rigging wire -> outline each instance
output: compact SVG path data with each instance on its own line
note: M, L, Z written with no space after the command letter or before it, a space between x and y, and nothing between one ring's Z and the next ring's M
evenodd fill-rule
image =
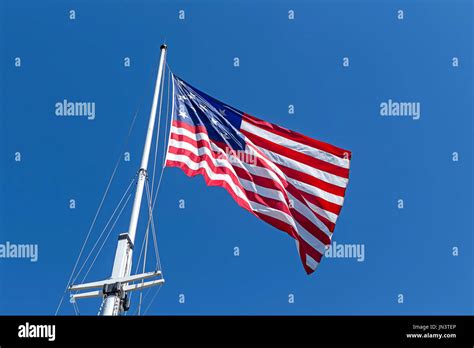
M57 315L63 302L65 294L66 294L71 283L73 277L83 253L86 245L89 239L105 200L107 196L112 183L116 173L121 161L122 155L121 153L118 157L106 188L99 205L93 220L90 226L87 234L74 265L73 269L68 280L66 287L62 295L54 315ZM122 147L125 149L128 144L131 134L135 124L136 119L139 113L141 103L137 108L129 128L128 133Z
M143 239L141 248L139 258L136 266L135 273L136 274L137 274L140 264L142 256L144 249L145 239Z
M113 219L123 200L127 194L130 190L131 187L135 181L137 176L137 173L131 180L128 186L122 196L119 202L115 208L112 214L100 234L92 248L77 274L71 283L75 283L82 271L86 265L93 252L107 229L110 223ZM83 283L85 279L85 276L82 281Z
M148 305L143 314L147 314L148 311L153 303L153 302L160 291L162 287L162 285L160 285L150 301L149 305Z
M147 199L149 210L149 214L150 219L148 224L150 227L150 221L151 223L151 228L153 237L156 242L156 233L153 215L152 212L152 203L149 184L146 181L146 187ZM157 269L161 269L161 263L158 248L155 248L155 253L157 261ZM140 315L141 311L142 297L142 293L143 289L141 289L140 292L140 299L138 308L136 314ZM146 299L151 289L148 289L148 290L143 297L143 300ZM147 228L147 237L149 232L149 228ZM142 282L143 284L143 279Z
M140 265L142 256L144 249L145 242L145 238L144 238L141 244L140 252L139 256L135 270L135 274L138 274L138 270ZM130 300L131 300L133 293L134 292L130 292L129 294ZM127 312L124 314L127 315Z
M105 297L102 299L102 301L98 311L97 315L100 315L102 311L104 304L106 300Z
M72 303L75 314L77 317L79 314L79 313L76 302L74 302Z
M121 215L132 195L132 193L130 193L127 198L119 213L104 240L87 271L82 281L82 284L85 280L85 279L91 270L102 250L108 238L113 230Z
M155 244L154 242L156 261L157 261L156 268L161 270L161 263L158 249L157 244L157 239L155 226L154 219L152 211L153 207L152 206L152 198L148 184L147 185L147 197L150 217L149 226L151 221L151 223L152 235L154 239Z
M149 234L149 229L146 230L145 239L144 254L143 258L143 262L142 273L146 273L145 272L147 257L148 240ZM140 291L139 302L138 309L139 313L138 313L140 316L140 311L142 300L142 294L143 288L141 288ZM144 279L142 279L142 287L144 283ZM148 184L147 186L147 192L148 190ZM149 181L145 182L148 183L148 182Z

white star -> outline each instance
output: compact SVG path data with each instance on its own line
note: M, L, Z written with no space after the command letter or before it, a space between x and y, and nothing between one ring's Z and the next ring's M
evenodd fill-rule
M189 98L191 99L195 99L196 97L196 95L191 92L189 93L188 94Z
M178 100L181 101L189 99L184 95L178 95Z
M190 117L185 113L187 112L181 111L180 111L178 115L178 116L182 118L186 118Z
M211 120L210 120L213 125L217 126L219 122L218 121L216 118L212 117L211 116Z
M224 109L222 109L220 110L219 111L222 116L226 116L225 112L227 111Z

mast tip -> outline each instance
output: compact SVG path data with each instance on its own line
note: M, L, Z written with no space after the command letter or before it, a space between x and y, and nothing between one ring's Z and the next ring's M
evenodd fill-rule
M162 44L160 48L161 49L165 49L166 50L167 49L167 45L166 44Z

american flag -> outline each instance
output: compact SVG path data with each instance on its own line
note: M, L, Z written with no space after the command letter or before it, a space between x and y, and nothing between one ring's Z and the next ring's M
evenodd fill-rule
M310 274L317 268L326 249L330 245L333 232L344 201L345 192L348 182L351 152L311 138L298 133L253 117L217 100L193 87L173 74L173 101L172 121L166 157L166 166L181 168L188 176L203 175L208 186L223 186L239 205L273 226L287 233L295 239L299 254L306 272Z

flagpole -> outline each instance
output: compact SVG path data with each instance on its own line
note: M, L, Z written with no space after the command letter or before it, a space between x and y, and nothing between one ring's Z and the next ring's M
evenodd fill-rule
M147 179L147 169L155 124L156 114L161 85L166 58L167 46L164 44L160 46L161 53L151 110L141 163L138 173L138 180L130 220L128 232L119 235L111 278L116 279L120 279L131 275L132 258L136 232L145 182ZM116 283L104 285L103 291L105 296L101 313L101 315L119 315L124 311L128 310L129 304L129 298L127 293L122 286L126 284Z

